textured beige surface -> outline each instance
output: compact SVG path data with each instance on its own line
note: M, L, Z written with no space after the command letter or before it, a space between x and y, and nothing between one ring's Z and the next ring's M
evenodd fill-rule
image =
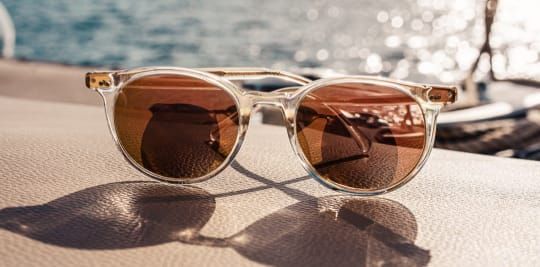
M262 264L281 266L367 265L440 266L539 266L540 260L540 163L436 150L419 176L401 189L378 198L355 198L332 192L308 177L293 154L284 129L275 126L251 125L244 145L233 166L208 182L189 187L170 186L154 182L131 168L116 150L107 130L103 111L100 107L66 103L48 102L42 100L97 104L99 98L82 89L82 69L36 63L0 61L0 95L18 96L0 98L0 266L152 266L248 266Z
M275 126L251 125L247 138L234 166L211 180L193 187L172 187L154 183L131 168L116 150L107 131L103 111L97 107L0 97L0 171L2 182L0 189L0 266L112 265L175 265L200 266L268 264L286 266L302 264L317 265L343 264L350 265L397 263L405 265L464 266L481 265L485 266L540 265L540 163L514 160L435 150L425 169L408 185L381 198L354 198L336 194L308 178L291 151L284 129Z

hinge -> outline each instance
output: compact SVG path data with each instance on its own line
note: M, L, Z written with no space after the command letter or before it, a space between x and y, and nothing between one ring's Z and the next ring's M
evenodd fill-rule
M453 103L457 100L457 96L458 88L455 86L428 86L430 87L426 92L427 99L431 102L436 103L448 104Z
M86 81L86 87L93 90L100 89L108 89L113 84L112 79L110 75L110 72L89 72L86 75L85 83Z

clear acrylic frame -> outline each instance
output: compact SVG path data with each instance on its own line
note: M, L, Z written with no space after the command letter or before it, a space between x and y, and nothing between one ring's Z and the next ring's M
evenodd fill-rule
M103 98L108 125L116 145L130 164L143 173L155 179L166 182L184 184L201 182L215 176L230 164L238 152L243 142L249 123L250 116L254 108L261 106L272 106L280 109L285 122L290 142L295 153L300 159L302 165L308 173L323 185L331 189L364 196L379 195L396 189L402 186L412 179L425 164L434 144L436 128L436 120L441 108L445 105L456 101L458 88L453 86L420 84L372 76L349 76L326 78L313 81L301 76L286 72L260 68L220 68L192 69L173 67L147 67L127 70L90 72L86 74L86 86L90 89L97 91ZM406 177L386 188L372 191L343 186L321 176L309 162L300 146L296 133L296 116L299 104L305 96L314 90L324 87L338 84L359 82L365 84L382 86L398 90L413 98L420 105L424 118L425 123L424 148L419 163ZM231 152L220 166L204 176L186 179L166 177L149 171L134 160L123 147L117 135L114 120L114 106L119 93L126 84L143 77L162 74L169 75L181 75L203 80L227 92L234 100L237 106L239 123L237 139ZM260 79L272 77L288 81L298 85L271 92L264 92L248 90L233 83L232 81Z

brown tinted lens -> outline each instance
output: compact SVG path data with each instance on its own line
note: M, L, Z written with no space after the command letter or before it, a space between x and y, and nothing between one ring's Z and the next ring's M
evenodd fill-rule
M238 117L235 102L231 96L224 90L202 80L186 76L172 75L155 75L141 78L131 82L122 88L116 102L114 111L116 131L120 142L131 158L150 171L163 176L178 178L192 178L204 176L219 167L231 152L237 139L238 129Z
M300 104L296 120L298 141L307 159L322 177L341 185L361 190L371 191L385 189L401 181L417 166L422 155L425 143L425 123L421 108L413 98L398 90L387 87L358 83L347 83L316 89L303 98Z

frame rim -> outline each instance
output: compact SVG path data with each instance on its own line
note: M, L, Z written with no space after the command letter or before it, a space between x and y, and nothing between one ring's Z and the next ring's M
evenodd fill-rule
M412 94L410 88L406 86L388 81L377 79L371 79L365 76L344 76L317 80L301 88L293 97L293 116L291 125L289 125L292 131L288 131L291 145L295 153L300 160L303 167L314 179L327 188L341 192L362 196L372 196L379 195L393 191L403 186L413 179L424 166L432 150L436 128L436 118L439 112L440 108L425 101L416 95ZM300 145L298 138L296 120L297 122L297 114L301 101L311 92L329 86L344 83L360 83L384 86L401 92L412 98L418 105L421 110L425 125L424 142L422 153L415 166L406 176L397 182L381 189L375 190L356 189L352 187L345 186L325 178L315 169L309 161Z
M142 69L138 72L134 73L128 73L133 71L118 72L117 75L130 74L128 78L120 81L117 85L108 90L98 90L104 101L105 111L109 128L116 146L120 151L124 158L135 168L151 178L164 182L175 184L190 184L202 182L214 177L225 169L234 159L240 148L244 140L249 122L249 116L242 115L242 98L239 97L241 90L230 81L221 78L213 74L186 68L160 68L158 69ZM152 172L137 162L127 151L122 144L118 136L115 121L114 109L120 92L125 86L134 81L142 78L157 75L166 75L166 74L191 77L205 81L227 92L234 101L239 114L238 119L238 130L236 139L233 148L229 154L218 167L203 176L190 178L178 178L165 176Z

